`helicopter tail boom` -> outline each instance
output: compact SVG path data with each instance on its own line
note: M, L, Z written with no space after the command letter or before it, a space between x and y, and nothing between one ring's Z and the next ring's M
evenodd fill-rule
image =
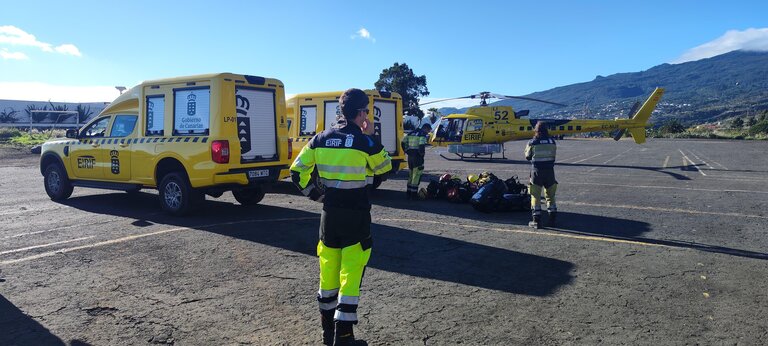
M653 92L632 118L632 121L637 125L644 127L647 123L650 118L652 112L655 108L664 92L664 88L656 88Z
M645 129L652 113L664 92L664 88L656 88L642 106L634 114L631 119L631 126L627 127L626 129L631 135L634 140L637 144L643 144L646 140L646 133ZM618 136L614 139L618 140L624 132L623 129Z

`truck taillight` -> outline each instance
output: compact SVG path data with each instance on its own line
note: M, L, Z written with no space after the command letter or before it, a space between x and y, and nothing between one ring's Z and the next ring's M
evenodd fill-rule
M212 161L219 163L229 163L229 144L227 140L216 140L211 142L211 151Z
M293 142L292 138L289 138L288 141L288 159L292 159L293 150L292 147L292 142Z

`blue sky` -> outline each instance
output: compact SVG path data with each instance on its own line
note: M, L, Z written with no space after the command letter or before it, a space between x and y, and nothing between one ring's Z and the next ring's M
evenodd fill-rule
M479 2L455 1L143 1L28 1L4 1L0 15L0 99L18 99L68 101L110 101L117 96L116 85L132 86L143 80L215 72L234 72L278 78L285 83L287 94L339 90L351 87L372 88L381 71L396 62L407 63L418 75L426 75L431 99L464 96L485 90L510 95L522 95L564 85L589 81L598 75L641 71L662 63L694 60L741 48L768 50L768 1L759 1L489 1Z

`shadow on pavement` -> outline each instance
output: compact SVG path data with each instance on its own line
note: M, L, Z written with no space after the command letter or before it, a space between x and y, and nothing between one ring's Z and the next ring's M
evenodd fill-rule
M4 297L0 294L0 345L27 345L31 346L44 345L66 345L63 341L18 308Z
M574 265L569 262L433 235L385 225L375 224L371 228L374 235L374 255L368 267L406 275L450 282L512 293L539 296L546 296L554 293L558 288L571 282ZM195 216L180 218L157 212L157 195L141 193L129 196L123 193L112 193L70 198L63 203L88 212L114 215L136 219L133 224L137 226L159 223L192 228L315 256L318 237L319 215L305 211L265 205L260 205L249 208L234 206L230 203L206 200L205 211ZM279 222L263 222L262 219L277 219Z

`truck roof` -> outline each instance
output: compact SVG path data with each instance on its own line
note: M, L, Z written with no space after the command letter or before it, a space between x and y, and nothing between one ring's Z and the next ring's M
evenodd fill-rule
M142 86L157 84L166 84L181 83L193 80L209 80L221 78L226 79L248 79L253 78L262 79L264 83L272 87L284 88L283 84L280 80L271 78L256 77L250 75L236 74L224 72L225 73L216 73L187 76L150 80L145 81L140 84L133 87L119 96L106 107L102 110L101 114L120 112L138 112L139 102Z
M327 92L304 93L296 94L288 99L301 98L339 98L344 91L331 91ZM394 98L396 99L401 98L400 94L393 92L379 91L371 89L362 90L368 95L375 97Z

